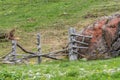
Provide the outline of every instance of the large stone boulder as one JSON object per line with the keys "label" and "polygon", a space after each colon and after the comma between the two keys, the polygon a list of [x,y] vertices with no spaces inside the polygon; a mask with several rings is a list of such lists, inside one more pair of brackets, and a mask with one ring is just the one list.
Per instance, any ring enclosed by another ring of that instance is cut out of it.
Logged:
{"label": "large stone boulder", "polygon": [[[89,59],[107,58],[114,56],[118,56],[119,55],[120,47],[120,14],[114,14],[114,15],[106,17],[104,17],[96,21],[96,22],[89,26],[83,29],[80,33],[80,34],[88,36],[92,36],[92,38],[91,39],[87,39],[86,37],[85,42],[89,43],[88,49],[87,50],[85,49],[80,49],[78,50],[79,54],[79,58],[85,57]],[[80,37],[77,38],[80,42],[82,38]],[[77,46],[82,46],[86,47],[86,45],[81,45],[81,44]]]}

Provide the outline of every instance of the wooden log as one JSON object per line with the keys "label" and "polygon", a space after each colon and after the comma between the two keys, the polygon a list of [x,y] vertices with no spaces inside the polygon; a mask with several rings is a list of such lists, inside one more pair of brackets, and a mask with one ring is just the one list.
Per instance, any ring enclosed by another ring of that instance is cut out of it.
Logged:
{"label": "wooden log", "polygon": [[71,36],[75,36],[88,38],[92,38],[92,36],[82,35],[76,33],[72,33],[72,34],[69,35]]}
{"label": "wooden log", "polygon": [[13,61],[17,60],[16,59],[16,51],[17,41],[16,40],[12,40],[12,51],[11,56],[13,57]]}
{"label": "wooden log", "polygon": [[72,28],[70,28],[69,31],[69,41],[70,45],[69,43],[69,50],[70,48],[69,53],[69,60],[72,60],[73,49],[72,48],[73,44],[71,42],[72,42],[72,38],[74,38],[70,36],[72,36]]}
{"label": "wooden log", "polygon": [[85,49],[88,49],[88,47],[83,47],[73,46],[73,48]]}
{"label": "wooden log", "polygon": [[[42,54],[41,49],[41,43],[40,38],[40,34],[38,32],[37,37],[37,45],[38,51],[38,55],[41,54]],[[42,60],[41,56],[38,56],[38,64],[40,64]]]}
{"label": "wooden log", "polygon": [[[45,54],[39,54],[39,55],[36,53],[25,50],[24,48],[17,43],[17,46],[21,49],[26,53],[31,54],[30,57],[32,55],[33,56],[34,54],[35,58],[37,56],[38,57],[39,56],[48,58],[52,59],[56,59],[57,58],[54,58],[47,55],[56,54],[62,52],[64,52],[68,50],[69,49],[65,49],[52,52]],[[58,60],[59,59],[57,59],[57,60]]]}
{"label": "wooden log", "polygon": [[71,43],[72,41],[73,43],[74,36],[71,34],[75,34],[75,29],[71,28],[69,30],[69,43],[70,43],[69,46],[69,59],[70,61],[77,60],[77,56],[78,58],[77,54],[76,54],[72,51],[75,51],[73,49],[73,45],[75,44]]}
{"label": "wooden log", "polygon": [[[31,54],[32,54],[36,55],[37,53],[32,52],[28,51],[21,46],[21,45],[17,43],[17,45],[20,49],[26,53]],[[50,52],[42,55],[56,54],[58,53],[67,51],[69,49],[65,48],[67,49],[58,50],[53,52]]]}
{"label": "wooden log", "polygon": [[68,54],[52,54],[54,55],[50,55],[53,56],[68,56]]}
{"label": "wooden log", "polygon": [[[79,54],[75,53],[74,52],[78,52],[78,48],[75,48],[74,47],[75,45],[77,47],[77,43],[73,42],[73,50],[74,55],[77,61],[78,57],[78,55]],[[77,33],[76,32],[75,28],[73,28],[73,34]],[[76,36],[73,36],[73,40],[76,40]],[[83,35],[83,37],[84,37],[84,36]]]}
{"label": "wooden log", "polygon": [[38,57],[38,56],[48,58],[56,60],[62,60],[48,55],[30,55],[22,58],[25,59],[26,59]]}
{"label": "wooden log", "polygon": [[20,49],[26,53],[31,54],[36,54],[36,53],[28,51],[21,46],[21,45],[17,43],[17,45]]}
{"label": "wooden log", "polygon": [[3,61],[10,61],[15,63],[16,59],[16,51],[17,41],[16,40],[12,40],[12,51],[6,55],[1,58],[5,60]]}

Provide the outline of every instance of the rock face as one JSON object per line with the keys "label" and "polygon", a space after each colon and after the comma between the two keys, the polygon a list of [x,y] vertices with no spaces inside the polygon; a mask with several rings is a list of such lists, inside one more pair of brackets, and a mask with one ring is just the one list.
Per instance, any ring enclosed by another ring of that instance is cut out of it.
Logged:
{"label": "rock face", "polygon": [[[82,35],[91,36],[92,36],[92,39],[86,39],[85,41],[89,43],[89,47],[88,45],[89,48],[86,50],[78,50],[80,54],[79,55],[80,59],[82,57],[87,57],[89,59],[105,58],[111,57],[114,56],[114,57],[119,55],[120,49],[120,14],[114,14],[114,15],[106,17],[104,17],[97,21],[91,25],[83,29],[81,33]],[[76,39],[81,40],[81,38],[79,37]],[[84,45],[78,45],[81,46],[86,46]]]}

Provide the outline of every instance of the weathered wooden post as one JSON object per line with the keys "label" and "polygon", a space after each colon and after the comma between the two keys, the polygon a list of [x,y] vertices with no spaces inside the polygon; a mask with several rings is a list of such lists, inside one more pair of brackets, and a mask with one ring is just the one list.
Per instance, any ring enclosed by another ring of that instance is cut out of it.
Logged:
{"label": "weathered wooden post", "polygon": [[[77,53],[78,49],[77,46],[78,48],[77,44],[79,43],[75,42],[78,40],[76,40],[76,36],[74,35],[73,38],[73,46],[74,46],[76,47],[72,50],[75,52],[73,52],[76,56],[77,60],[78,58],[78,51]],[[73,34],[75,34],[76,34],[76,31],[74,27],[73,29]]]}
{"label": "weathered wooden post", "polygon": [[[42,54],[41,49],[41,44],[40,37],[40,33],[38,33],[37,36],[37,43],[38,55],[40,55]],[[38,64],[40,64],[42,60],[41,57],[42,56],[38,56]]]}
{"label": "weathered wooden post", "polygon": [[74,53],[74,49],[73,48],[75,45],[76,44],[72,41],[76,38],[75,37],[74,35],[71,35],[75,33],[75,29],[71,28],[69,30],[69,60],[71,61],[79,59],[78,58],[78,54]]}
{"label": "weathered wooden post", "polygon": [[16,49],[17,41],[16,40],[12,40],[12,53],[11,54],[13,62],[14,61],[16,61]]}

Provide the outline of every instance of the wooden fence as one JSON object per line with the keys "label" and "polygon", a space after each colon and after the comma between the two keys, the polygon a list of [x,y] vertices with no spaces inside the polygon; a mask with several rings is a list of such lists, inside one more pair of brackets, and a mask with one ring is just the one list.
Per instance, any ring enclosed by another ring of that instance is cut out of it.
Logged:
{"label": "wooden fence", "polygon": [[[24,60],[27,60],[31,58],[37,58],[37,62],[39,65],[42,61],[42,57],[48,58],[56,60],[62,60],[53,56],[68,56],[70,61],[73,60],[78,60],[78,54],[79,54],[78,50],[81,49],[86,49],[89,47],[78,46],[78,44],[80,44],[89,45],[89,44],[85,42],[85,38],[92,38],[92,36],[87,36],[79,34],[77,34],[74,28],[70,28],[68,32],[69,32],[69,38],[68,36],[69,41],[68,43],[68,47],[67,47],[64,49],[59,50],[47,53],[42,53],[41,48],[42,50],[41,45],[41,36],[39,32],[37,35],[37,52],[32,52],[28,51],[25,49],[19,44],[18,44],[16,40],[12,40],[12,51],[3,57],[2,58],[4,62],[9,61],[11,63],[23,63]],[[16,49],[19,48],[24,52],[28,54],[18,54]],[[76,38],[78,37],[82,37],[82,41],[78,41]],[[64,53],[67,52],[67,54],[57,54],[60,53]]]}
{"label": "wooden fence", "polygon": [[[70,28],[69,31],[69,58],[70,62],[72,60],[78,60],[78,54],[81,54],[77,51],[80,49],[86,49],[87,51],[88,47],[81,46],[78,44],[83,44],[87,46],[89,46],[89,43],[86,43],[85,40],[87,38],[92,38],[92,36],[88,36],[79,34],[77,34],[75,28]],[[82,37],[82,40],[80,41],[76,39],[80,37]]]}

